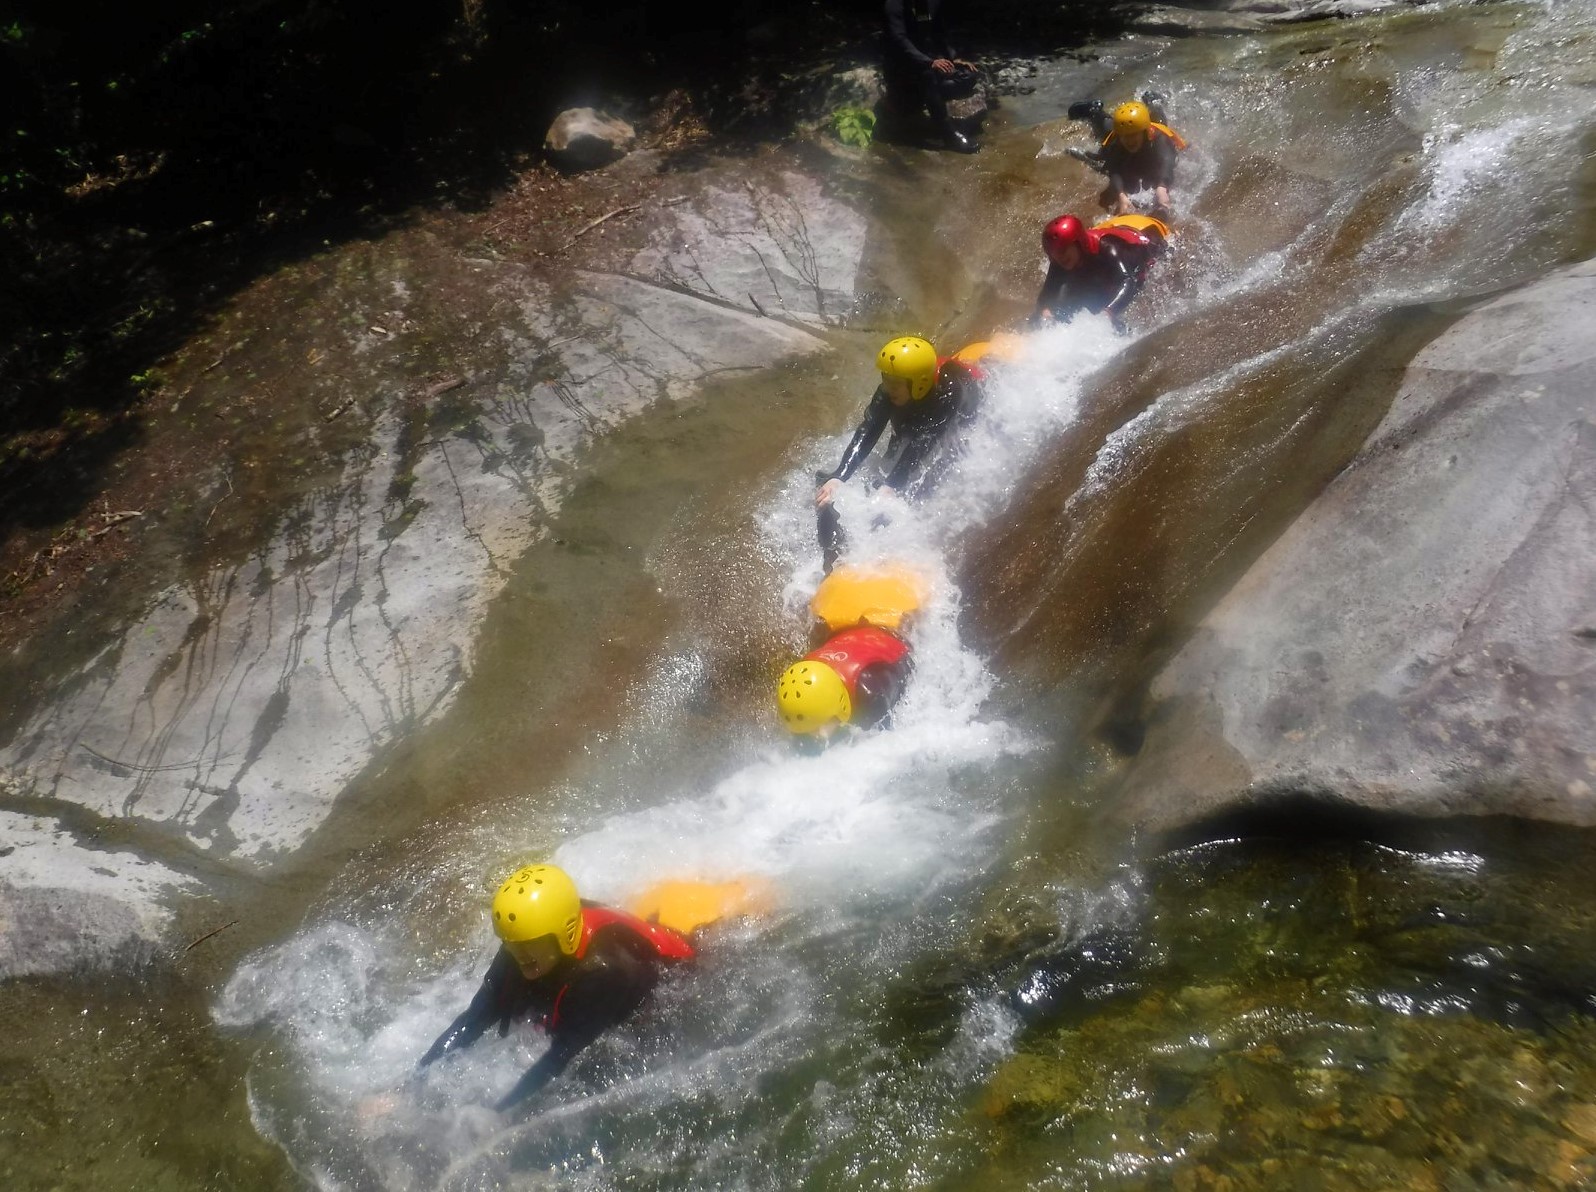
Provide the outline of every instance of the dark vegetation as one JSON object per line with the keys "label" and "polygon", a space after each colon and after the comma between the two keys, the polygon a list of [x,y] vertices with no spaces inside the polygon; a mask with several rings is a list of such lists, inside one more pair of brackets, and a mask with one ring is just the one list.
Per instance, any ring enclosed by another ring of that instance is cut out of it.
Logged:
{"label": "dark vegetation", "polygon": [[[686,0],[598,5],[571,0],[433,0],[402,6],[357,0],[187,0],[110,6],[59,0],[0,9],[0,241],[0,548],[17,532],[56,525],[80,512],[110,460],[139,439],[144,399],[161,381],[153,366],[193,333],[230,292],[266,270],[337,239],[371,233],[428,208],[481,209],[535,159],[549,119],[562,107],[591,102],[639,119],[645,134],[687,117],[721,138],[755,140],[783,132],[783,81],[833,62],[872,61],[879,0]],[[1077,42],[1094,31],[1061,6],[1010,2],[981,6],[977,48],[1005,45],[1035,53]]]}

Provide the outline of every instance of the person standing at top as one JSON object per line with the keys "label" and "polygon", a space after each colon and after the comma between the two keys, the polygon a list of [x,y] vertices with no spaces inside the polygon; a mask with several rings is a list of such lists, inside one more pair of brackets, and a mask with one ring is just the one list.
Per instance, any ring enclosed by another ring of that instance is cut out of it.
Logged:
{"label": "person standing at top", "polygon": [[884,53],[883,75],[889,104],[897,112],[912,116],[925,108],[947,147],[962,153],[977,153],[979,146],[974,139],[956,126],[948,111],[947,100],[970,94],[977,83],[978,70],[974,65],[959,58],[948,39],[943,16],[944,0],[885,0],[883,49]]}
{"label": "person standing at top", "polygon": [[903,631],[904,622],[919,609],[927,589],[923,579],[907,568],[897,564],[840,567],[830,572],[809,603],[818,620],[816,647],[784,671],[777,684],[776,701],[781,723],[799,739],[822,746],[846,728],[867,730],[887,726],[912,669],[912,651]]}

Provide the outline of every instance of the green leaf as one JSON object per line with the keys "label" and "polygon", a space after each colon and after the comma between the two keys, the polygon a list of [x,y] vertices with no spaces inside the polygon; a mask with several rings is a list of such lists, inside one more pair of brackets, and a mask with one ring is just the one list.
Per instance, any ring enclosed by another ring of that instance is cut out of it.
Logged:
{"label": "green leaf", "polygon": [[842,143],[864,148],[872,142],[875,125],[875,116],[870,110],[858,107],[844,107],[836,110],[832,117],[833,132]]}

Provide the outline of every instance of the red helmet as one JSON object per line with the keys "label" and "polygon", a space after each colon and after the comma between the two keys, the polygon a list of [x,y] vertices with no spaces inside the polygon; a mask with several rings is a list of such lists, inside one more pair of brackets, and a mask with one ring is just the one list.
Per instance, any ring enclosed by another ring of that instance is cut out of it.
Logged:
{"label": "red helmet", "polygon": [[1066,214],[1056,218],[1046,225],[1042,237],[1043,247],[1050,260],[1062,267],[1064,249],[1071,244],[1085,250],[1085,229],[1080,219],[1073,215]]}

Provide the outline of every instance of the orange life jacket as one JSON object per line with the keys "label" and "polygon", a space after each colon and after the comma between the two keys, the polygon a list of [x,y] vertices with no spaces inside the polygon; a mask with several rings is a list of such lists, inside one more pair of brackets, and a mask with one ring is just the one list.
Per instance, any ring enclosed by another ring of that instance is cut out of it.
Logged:
{"label": "orange life jacket", "polygon": [[[1184,151],[1189,147],[1188,142],[1177,132],[1165,124],[1154,122],[1149,124],[1149,136],[1152,136],[1154,131],[1170,138],[1174,143],[1177,151]],[[1117,130],[1111,132],[1103,139],[1102,144],[1105,148],[1117,136]]]}

